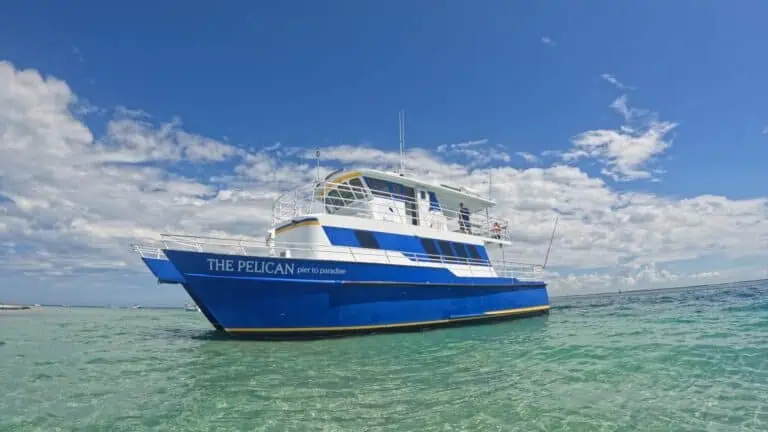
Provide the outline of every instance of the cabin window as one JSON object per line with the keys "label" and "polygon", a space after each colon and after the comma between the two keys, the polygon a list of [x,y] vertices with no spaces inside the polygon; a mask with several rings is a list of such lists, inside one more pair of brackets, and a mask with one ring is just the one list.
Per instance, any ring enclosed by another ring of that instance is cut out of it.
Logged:
{"label": "cabin window", "polygon": [[479,254],[476,246],[471,244],[465,244],[467,251],[472,259],[481,260],[481,256]]}
{"label": "cabin window", "polygon": [[347,205],[355,201],[355,196],[347,183],[344,183],[338,186],[338,190],[340,195],[343,200],[343,205]]}
{"label": "cabin window", "polygon": [[439,253],[435,245],[431,239],[420,238],[420,242],[426,254],[431,255],[439,255]]}
{"label": "cabin window", "polygon": [[353,187],[353,191],[357,199],[364,199],[366,198],[366,194],[364,186],[359,178],[353,178],[349,180],[349,184]]}
{"label": "cabin window", "polygon": [[372,232],[368,231],[356,230],[354,232],[357,239],[362,248],[376,249],[380,248],[379,244]]}
{"label": "cabin window", "polygon": [[436,241],[440,248],[441,252],[442,255],[451,257],[455,255],[454,254],[449,243],[449,242],[442,240],[436,240]]}
{"label": "cabin window", "polygon": [[365,180],[372,192],[376,196],[387,197],[387,198],[391,196],[388,186],[388,182],[382,180],[366,177],[365,176]]}
{"label": "cabin window", "polygon": [[420,191],[420,198],[423,200],[427,199],[426,198],[426,192],[424,191]]}
{"label": "cabin window", "polygon": [[340,195],[338,190],[334,189],[327,194],[326,203],[329,208],[335,209],[343,206],[343,202]]}
{"label": "cabin window", "polygon": [[452,245],[455,251],[457,256],[464,258],[469,258],[469,256],[463,243],[452,243]]}
{"label": "cabin window", "polygon": [[430,204],[430,208],[431,212],[433,210],[440,211],[440,207],[435,193],[430,191],[429,194]]}

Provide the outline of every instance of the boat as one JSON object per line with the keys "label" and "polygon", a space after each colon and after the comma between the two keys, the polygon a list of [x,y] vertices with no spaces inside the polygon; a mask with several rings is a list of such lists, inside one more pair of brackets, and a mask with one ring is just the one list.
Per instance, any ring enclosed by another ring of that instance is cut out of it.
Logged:
{"label": "boat", "polygon": [[200,310],[198,306],[194,304],[188,303],[186,303],[184,307],[185,312],[186,311],[193,312],[199,312]]}
{"label": "boat", "polygon": [[3,311],[12,311],[23,310],[27,310],[31,309],[31,307],[26,305],[14,305],[0,304],[0,310]]}
{"label": "boat", "polygon": [[263,238],[224,238],[163,233],[161,239],[132,245],[159,283],[180,284],[215,329],[236,336],[251,336],[271,338],[315,337],[364,332],[401,331],[448,325],[494,321],[548,314],[550,307],[546,283],[540,278],[545,264],[518,263],[508,259],[513,240],[506,221],[489,215],[496,202],[465,187],[425,180],[398,172],[367,169],[340,169],[278,197],[273,204],[271,225]]}

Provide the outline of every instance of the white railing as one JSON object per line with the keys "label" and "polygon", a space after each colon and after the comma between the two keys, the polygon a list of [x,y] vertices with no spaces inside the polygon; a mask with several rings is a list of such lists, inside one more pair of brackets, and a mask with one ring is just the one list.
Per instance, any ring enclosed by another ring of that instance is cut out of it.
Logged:
{"label": "white railing", "polygon": [[161,247],[156,246],[152,246],[145,244],[140,245],[132,245],[135,252],[142,258],[155,259],[166,260],[167,258],[163,252]]}
{"label": "white railing", "polygon": [[442,208],[419,212],[419,202],[408,196],[384,191],[352,186],[347,183],[339,183],[322,181],[300,187],[277,198],[273,204],[272,225],[292,220],[297,217],[313,214],[332,214],[345,215],[396,223],[412,225],[417,221],[419,226],[426,226],[444,231],[463,232],[485,238],[493,238],[510,241],[510,236],[507,230],[509,221],[491,216],[485,210],[467,213],[468,220],[464,221],[459,210]]}
{"label": "white railing", "polygon": [[455,265],[454,269],[466,271],[471,276],[492,276],[491,267],[499,277],[513,277],[523,280],[535,280],[542,271],[541,265],[501,260],[489,260],[420,253],[416,253],[354,247],[301,243],[296,243],[209,237],[162,234],[161,246],[151,245],[134,245],[134,250],[141,256],[145,258],[167,259],[161,249],[182,250],[260,257],[286,257],[366,263],[383,263],[395,265],[413,265],[413,263]]}

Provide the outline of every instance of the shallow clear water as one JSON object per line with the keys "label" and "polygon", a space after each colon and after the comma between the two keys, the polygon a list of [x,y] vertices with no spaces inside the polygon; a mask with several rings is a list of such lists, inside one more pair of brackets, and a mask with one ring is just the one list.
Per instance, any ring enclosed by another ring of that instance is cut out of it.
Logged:
{"label": "shallow clear water", "polygon": [[139,430],[218,431],[295,431],[318,430],[371,431],[551,431],[695,431],[768,430],[768,283],[747,283],[730,286],[552,300],[556,307],[548,317],[405,334],[389,334],[316,341],[290,342],[236,341],[215,337],[201,314],[181,311],[45,308],[41,311],[0,312],[0,431],[135,431]]}

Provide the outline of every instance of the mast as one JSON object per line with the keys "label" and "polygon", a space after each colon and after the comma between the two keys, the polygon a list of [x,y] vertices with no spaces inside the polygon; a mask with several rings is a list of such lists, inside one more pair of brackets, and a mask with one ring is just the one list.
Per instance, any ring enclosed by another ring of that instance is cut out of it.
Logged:
{"label": "mast", "polygon": [[560,214],[556,215],[553,229],[549,243],[549,244],[542,269],[546,268],[552,245],[554,238],[557,225],[559,219],[559,215]]}
{"label": "mast", "polygon": [[[492,201],[492,172],[489,167],[488,176],[488,199]],[[486,214],[486,221],[489,226],[488,227],[490,230],[490,220],[489,209],[487,206],[485,210]]]}
{"label": "mast", "polygon": [[318,182],[320,181],[320,152],[319,147],[316,147],[316,151],[315,155],[316,161],[316,176],[315,181]]}

